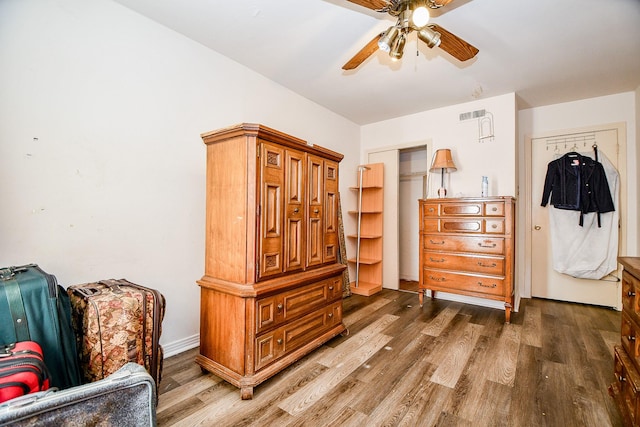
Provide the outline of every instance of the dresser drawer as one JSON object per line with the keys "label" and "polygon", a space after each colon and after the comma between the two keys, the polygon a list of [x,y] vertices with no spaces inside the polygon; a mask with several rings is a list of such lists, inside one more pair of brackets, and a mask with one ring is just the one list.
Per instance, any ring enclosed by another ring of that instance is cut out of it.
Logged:
{"label": "dresser drawer", "polygon": [[638,293],[640,290],[640,281],[625,270],[622,271],[622,301],[623,307],[636,322],[640,322],[640,294]]}
{"label": "dresser drawer", "polygon": [[469,274],[445,272],[427,268],[424,268],[423,273],[422,288],[426,289],[446,291],[449,289],[455,291],[462,291],[471,294],[482,294],[500,296],[505,295],[505,282],[504,277],[476,276]]}
{"label": "dresser drawer", "polygon": [[505,248],[505,239],[498,237],[457,236],[433,234],[428,234],[423,236],[423,250],[454,252],[464,252],[486,254],[504,254]]}
{"label": "dresser drawer", "polygon": [[257,337],[255,348],[255,369],[258,370],[270,364],[294,350],[310,342],[332,327],[341,323],[342,319],[342,302],[340,301],[320,309],[303,317]]}
{"label": "dresser drawer", "polygon": [[504,275],[505,270],[504,257],[481,256],[469,254],[457,254],[425,251],[423,261],[425,267],[430,268],[448,270],[455,270],[476,273],[496,275]]}
{"label": "dresser drawer", "polygon": [[640,326],[633,320],[631,318],[627,312],[623,310],[621,317],[621,342],[628,355],[637,368],[640,369]]}
{"label": "dresser drawer", "polygon": [[493,202],[472,202],[450,203],[439,203],[435,202],[431,203],[424,203],[423,206],[422,215],[426,217],[451,216],[505,216],[505,205],[503,201],[497,201]]}
{"label": "dresser drawer", "polygon": [[470,234],[505,234],[505,223],[504,218],[439,218],[423,218],[423,232],[459,233]]}
{"label": "dresser drawer", "polygon": [[634,426],[639,424],[640,418],[640,412],[639,408],[640,400],[640,377],[636,369],[622,348],[614,346],[614,376],[615,374],[614,386],[619,390],[622,409],[626,411]]}
{"label": "dresser drawer", "polygon": [[341,298],[342,291],[341,287],[342,279],[341,275],[332,278],[277,294],[269,297],[258,299],[256,302],[256,334],[259,334],[267,330],[287,322],[300,316],[314,311],[330,302]]}

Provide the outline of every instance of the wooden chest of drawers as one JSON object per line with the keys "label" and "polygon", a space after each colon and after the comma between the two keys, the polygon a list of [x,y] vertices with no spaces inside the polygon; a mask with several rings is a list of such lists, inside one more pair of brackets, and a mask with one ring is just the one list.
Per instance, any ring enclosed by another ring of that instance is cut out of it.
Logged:
{"label": "wooden chest of drawers", "polygon": [[420,260],[419,299],[422,307],[425,290],[431,290],[434,298],[436,291],[440,291],[496,300],[505,300],[505,320],[509,323],[513,300],[514,281],[513,276],[514,265],[515,201],[512,197],[492,197],[490,198],[463,198],[427,199],[419,201],[420,215]]}
{"label": "wooden chest of drawers", "polygon": [[621,314],[621,346],[614,346],[614,381],[609,388],[609,392],[615,400],[626,425],[633,426],[640,426],[640,295],[640,258],[634,257],[619,257],[618,261],[625,267],[622,276],[622,296],[623,310]]}
{"label": "wooden chest of drawers", "polygon": [[338,167],[342,155],[317,145],[311,146],[304,141],[262,125],[244,123],[201,135],[207,147],[207,176],[205,250],[205,274],[198,282],[201,291],[200,320],[200,349],[195,361],[202,367],[238,387],[243,399],[251,399],[255,387],[334,337],[346,331],[342,318],[342,274],[346,267],[338,261]]}

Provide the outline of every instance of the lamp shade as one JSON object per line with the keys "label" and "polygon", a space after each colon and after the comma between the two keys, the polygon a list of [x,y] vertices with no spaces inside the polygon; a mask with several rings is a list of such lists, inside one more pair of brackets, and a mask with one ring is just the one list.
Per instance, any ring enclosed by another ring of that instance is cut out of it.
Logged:
{"label": "lamp shade", "polygon": [[442,171],[443,169],[447,172],[452,172],[457,170],[452,158],[450,149],[440,149],[436,151],[430,170],[430,172],[435,172]]}

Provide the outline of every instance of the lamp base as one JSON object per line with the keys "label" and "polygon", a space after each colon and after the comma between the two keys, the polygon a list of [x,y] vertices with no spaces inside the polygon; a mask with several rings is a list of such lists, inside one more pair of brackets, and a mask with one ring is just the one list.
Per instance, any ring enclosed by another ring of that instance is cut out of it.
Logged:
{"label": "lamp base", "polygon": [[442,187],[438,189],[437,193],[439,198],[445,198],[447,193],[447,190],[444,188]]}

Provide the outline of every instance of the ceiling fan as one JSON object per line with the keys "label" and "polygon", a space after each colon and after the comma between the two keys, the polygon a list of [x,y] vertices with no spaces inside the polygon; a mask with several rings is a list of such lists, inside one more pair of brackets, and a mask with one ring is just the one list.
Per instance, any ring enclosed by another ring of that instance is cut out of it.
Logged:
{"label": "ceiling fan", "polygon": [[402,56],[407,37],[412,31],[416,31],[419,39],[426,43],[429,48],[439,47],[460,61],[465,61],[474,57],[480,50],[436,24],[429,24],[429,9],[438,9],[448,5],[454,0],[347,0],[353,3],[383,13],[387,13],[397,18],[397,23],[376,36],[341,68],[345,70],[355,69],[378,49],[388,52],[393,60],[399,60]]}

